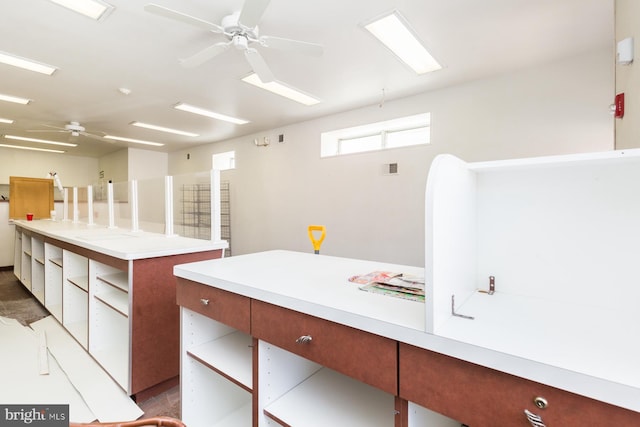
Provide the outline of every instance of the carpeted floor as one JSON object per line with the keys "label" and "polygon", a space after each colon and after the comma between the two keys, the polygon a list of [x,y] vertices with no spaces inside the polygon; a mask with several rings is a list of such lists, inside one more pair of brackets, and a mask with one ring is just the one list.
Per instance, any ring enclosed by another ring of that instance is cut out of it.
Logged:
{"label": "carpeted floor", "polygon": [[[11,270],[0,270],[0,316],[15,319],[26,326],[49,315],[49,313],[39,302],[17,279]],[[165,392],[142,402],[136,402],[144,412],[144,417],[163,416],[170,416],[176,418],[180,418],[180,400],[179,385]],[[3,342],[3,347],[8,344]]]}

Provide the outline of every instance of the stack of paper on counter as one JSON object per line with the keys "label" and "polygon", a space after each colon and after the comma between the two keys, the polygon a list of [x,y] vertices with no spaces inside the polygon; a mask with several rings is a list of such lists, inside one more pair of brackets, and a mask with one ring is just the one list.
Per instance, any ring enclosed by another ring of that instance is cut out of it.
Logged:
{"label": "stack of paper on counter", "polygon": [[397,272],[383,271],[374,271],[367,274],[350,277],[348,281],[362,285],[359,289],[366,291],[415,301],[424,302],[425,298],[425,293],[424,278],[405,274]]}

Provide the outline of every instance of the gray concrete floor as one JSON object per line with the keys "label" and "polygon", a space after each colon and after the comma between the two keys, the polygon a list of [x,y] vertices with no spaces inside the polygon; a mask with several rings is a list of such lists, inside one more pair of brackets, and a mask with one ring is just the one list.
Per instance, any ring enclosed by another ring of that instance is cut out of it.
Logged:
{"label": "gray concrete floor", "polygon": [[[3,270],[0,270],[0,316],[15,319],[26,326],[49,315],[49,313],[40,303],[17,279],[11,270]],[[180,418],[180,399],[179,386],[177,386],[161,394],[142,402],[136,402],[144,412],[144,417],[163,416],[168,416]],[[3,347],[8,343],[2,343]]]}

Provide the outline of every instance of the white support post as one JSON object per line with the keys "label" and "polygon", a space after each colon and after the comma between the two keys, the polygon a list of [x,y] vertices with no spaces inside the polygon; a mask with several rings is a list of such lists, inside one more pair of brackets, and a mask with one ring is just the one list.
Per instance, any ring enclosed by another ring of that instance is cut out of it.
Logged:
{"label": "white support post", "polygon": [[130,195],[129,200],[130,198],[131,216],[131,231],[136,232],[140,231],[139,228],[138,205],[138,191],[137,180],[130,180]]}
{"label": "white support post", "polygon": [[174,236],[173,225],[173,176],[166,176],[165,179],[165,236]]}
{"label": "white support post", "polygon": [[63,221],[67,221],[69,219],[68,212],[68,188],[64,188],[63,195]]}
{"label": "white support post", "polygon": [[109,181],[108,186],[108,193],[107,191],[108,201],[107,199],[108,205],[109,224],[108,228],[113,229],[111,228],[116,228],[115,224],[114,209],[114,204],[113,183]]}
{"label": "white support post", "polygon": [[88,185],[87,188],[87,199],[88,225],[90,226],[94,225],[93,199],[93,189],[92,185]]}
{"label": "white support post", "polygon": [[211,207],[210,205],[211,217],[211,240],[215,242],[221,242],[221,202],[220,179],[220,169],[212,169],[211,174],[210,190],[211,192],[210,199]]}
{"label": "white support post", "polygon": [[79,211],[78,208],[78,188],[74,186],[73,189],[73,222],[76,223],[78,222]]}

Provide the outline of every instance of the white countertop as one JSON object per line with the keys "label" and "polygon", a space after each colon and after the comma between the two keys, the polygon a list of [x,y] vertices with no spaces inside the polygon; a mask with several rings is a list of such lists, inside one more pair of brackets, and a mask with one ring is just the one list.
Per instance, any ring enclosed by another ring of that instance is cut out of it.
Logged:
{"label": "white countertop", "polygon": [[423,268],[384,263],[278,250],[265,252],[204,261],[174,266],[174,272],[176,276],[308,314],[416,346],[589,397],[640,412],[640,389],[623,384],[603,379],[474,344],[473,340],[463,341],[464,337],[454,338],[425,333],[425,304],[359,290],[357,284],[348,281],[349,277],[379,270],[395,271],[423,277]]}
{"label": "white countertop", "polygon": [[54,221],[45,219],[32,221],[20,220],[14,220],[15,225],[32,232],[120,259],[129,260],[141,259],[223,249],[228,247],[228,243],[224,241],[213,242],[209,240],[205,240],[145,232],[132,232],[128,230],[116,228],[112,229],[98,225],[89,226],[85,223],[75,223],[71,221]]}
{"label": "white countertop", "polygon": [[277,250],[230,257],[221,262],[214,260],[185,264],[174,267],[174,274],[180,277],[305,313],[387,337],[393,338],[405,328],[425,331],[425,303],[386,296],[360,290],[358,284],[347,281],[351,277],[379,270],[392,271],[423,277],[423,268],[294,252]]}

